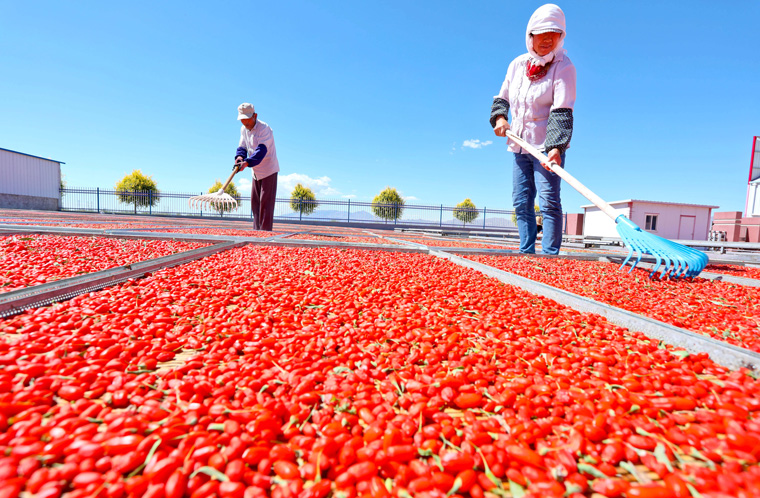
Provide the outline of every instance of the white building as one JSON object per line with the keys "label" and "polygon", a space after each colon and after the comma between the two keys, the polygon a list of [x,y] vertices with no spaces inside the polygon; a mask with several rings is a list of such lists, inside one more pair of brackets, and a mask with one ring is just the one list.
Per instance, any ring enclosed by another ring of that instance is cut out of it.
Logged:
{"label": "white building", "polygon": [[745,217],[756,217],[760,216],[760,137],[754,135],[753,142],[752,153],[750,167],[747,196],[745,210]]}
{"label": "white building", "polygon": [[61,170],[60,165],[66,163],[0,148],[0,208],[50,210],[58,210],[60,203]]}
{"label": "white building", "polygon": [[[686,204],[628,199],[609,203],[617,213],[624,215],[632,221],[642,229],[664,238],[672,240],[707,240],[711,226],[712,210],[719,206]],[[616,228],[616,223],[594,205],[584,205],[584,236],[619,237]]]}

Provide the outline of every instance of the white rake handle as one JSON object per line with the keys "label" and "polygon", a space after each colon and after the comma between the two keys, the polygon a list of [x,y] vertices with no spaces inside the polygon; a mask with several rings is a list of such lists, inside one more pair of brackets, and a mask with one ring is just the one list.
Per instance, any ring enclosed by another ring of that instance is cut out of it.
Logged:
{"label": "white rake handle", "polygon": [[541,162],[549,165],[552,172],[558,175],[580,193],[611,218],[616,221],[618,214],[612,206],[591,191],[561,167],[555,163],[550,161],[548,157],[537,149],[519,137],[510,130],[506,130],[506,136],[527,151]]}

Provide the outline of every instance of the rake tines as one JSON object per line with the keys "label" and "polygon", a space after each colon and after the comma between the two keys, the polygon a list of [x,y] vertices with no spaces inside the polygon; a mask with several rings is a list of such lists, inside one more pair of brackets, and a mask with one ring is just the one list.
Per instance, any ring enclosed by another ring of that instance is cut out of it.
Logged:
{"label": "rake tines", "polygon": [[625,216],[621,215],[616,219],[618,233],[625,243],[629,251],[628,255],[621,266],[622,270],[636,251],[638,254],[629,271],[636,267],[644,254],[649,254],[655,257],[656,261],[650,276],[651,278],[659,270],[661,279],[666,275],[676,278],[681,277],[695,277],[705,268],[708,262],[708,256],[702,252],[644,231]]}
{"label": "rake tines", "polygon": [[189,204],[191,208],[202,210],[205,208],[211,209],[213,208],[227,210],[236,209],[238,204],[236,199],[221,190],[210,194],[205,194],[189,198]]}
{"label": "rake tines", "polygon": [[237,200],[233,197],[225,192],[225,190],[232,180],[235,175],[238,171],[238,166],[236,163],[230,176],[220,189],[215,192],[192,197],[190,197],[188,201],[191,208],[201,210],[205,208],[214,209],[222,211],[229,211],[237,208],[238,204]]}

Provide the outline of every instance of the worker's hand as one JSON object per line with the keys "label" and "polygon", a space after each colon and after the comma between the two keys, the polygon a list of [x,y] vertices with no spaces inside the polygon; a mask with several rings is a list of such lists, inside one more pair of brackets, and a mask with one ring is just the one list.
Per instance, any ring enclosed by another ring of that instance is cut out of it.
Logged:
{"label": "worker's hand", "polygon": [[236,168],[238,172],[240,172],[244,170],[247,165],[247,164],[242,156],[237,156],[233,168],[234,169]]}
{"label": "worker's hand", "polygon": [[508,123],[507,119],[502,116],[499,116],[496,121],[496,123],[494,127],[494,131],[497,136],[504,137],[506,136],[506,131],[510,129],[509,123]]}
{"label": "worker's hand", "polygon": [[[561,154],[559,149],[555,148],[549,151],[548,155],[549,161],[555,163],[560,166],[562,165]],[[542,163],[543,167],[551,172],[551,169],[547,163]]]}

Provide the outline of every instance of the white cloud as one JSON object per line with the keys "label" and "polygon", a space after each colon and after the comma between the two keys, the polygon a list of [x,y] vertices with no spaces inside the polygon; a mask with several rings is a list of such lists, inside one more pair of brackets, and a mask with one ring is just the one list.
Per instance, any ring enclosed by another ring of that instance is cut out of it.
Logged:
{"label": "white cloud", "polygon": [[290,195],[290,193],[295,187],[299,183],[311,189],[317,198],[335,197],[341,195],[341,192],[330,186],[331,178],[325,176],[317,178],[312,178],[307,175],[296,173],[292,173],[278,177],[278,192],[282,192],[281,196],[286,195]]}
{"label": "white cloud", "polygon": [[471,140],[465,140],[462,145],[462,147],[466,147],[474,149],[480,149],[484,147],[492,144],[493,142],[489,140],[481,142],[479,139],[473,139]]}
{"label": "white cloud", "polygon": [[357,198],[357,195],[353,194],[349,194],[347,195],[343,195],[340,197],[348,199],[353,199]]}
{"label": "white cloud", "polygon": [[252,181],[249,179],[244,177],[239,180],[237,186],[238,190],[241,195],[245,194],[250,195],[252,188]]}
{"label": "white cloud", "polygon": [[403,200],[408,201],[415,201],[420,199],[414,196],[407,196],[403,198],[405,199]]}

